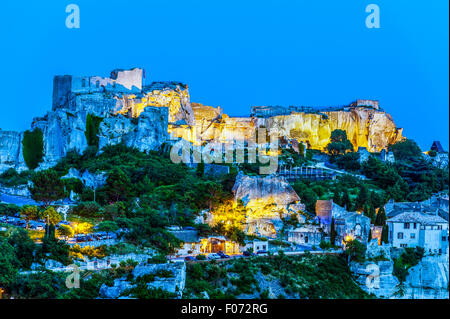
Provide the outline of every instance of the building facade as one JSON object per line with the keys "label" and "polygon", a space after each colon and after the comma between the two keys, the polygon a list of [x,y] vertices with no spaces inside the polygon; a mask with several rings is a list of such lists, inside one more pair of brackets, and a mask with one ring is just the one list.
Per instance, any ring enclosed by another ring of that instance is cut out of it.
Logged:
{"label": "building facade", "polygon": [[389,240],[393,247],[402,248],[408,248],[421,247],[425,249],[425,254],[448,254],[449,239],[448,238],[448,222],[439,216],[430,215],[417,212],[405,212],[387,220],[387,224],[389,229]]}

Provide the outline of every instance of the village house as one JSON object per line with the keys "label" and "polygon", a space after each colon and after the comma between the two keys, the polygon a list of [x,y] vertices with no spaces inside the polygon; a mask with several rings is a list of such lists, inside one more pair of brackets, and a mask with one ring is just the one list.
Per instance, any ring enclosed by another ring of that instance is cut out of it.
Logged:
{"label": "village house", "polygon": [[222,236],[211,236],[206,238],[199,238],[197,230],[170,230],[171,233],[177,238],[182,241],[181,247],[177,251],[177,255],[192,255],[214,253],[222,252],[226,254],[240,254],[240,248],[238,243],[229,240]]}
{"label": "village house", "polygon": [[247,242],[246,240],[246,245],[241,247],[240,251],[242,252],[251,251],[255,253],[256,253],[259,251],[269,251],[269,243],[268,241],[260,240],[251,240],[253,241],[248,240]]}
{"label": "village house", "polygon": [[401,248],[412,247],[420,247],[424,248],[426,254],[448,254],[448,247],[449,243],[448,238],[448,222],[441,217],[425,214],[416,211],[414,212],[404,212],[395,216],[387,220],[387,224],[389,229],[389,240],[393,247]]}
{"label": "village house", "polygon": [[324,230],[330,235],[332,220],[334,220],[334,225],[337,235],[335,244],[339,245],[344,243],[345,241],[358,239],[360,242],[367,243],[370,229],[370,218],[358,212],[349,212],[344,208],[336,204],[331,200],[318,200],[316,203],[316,211],[317,219]]}
{"label": "village house", "polygon": [[320,245],[322,238],[323,233],[318,225],[304,225],[300,227],[292,230],[287,231],[287,237],[288,241],[296,244],[309,246]]}

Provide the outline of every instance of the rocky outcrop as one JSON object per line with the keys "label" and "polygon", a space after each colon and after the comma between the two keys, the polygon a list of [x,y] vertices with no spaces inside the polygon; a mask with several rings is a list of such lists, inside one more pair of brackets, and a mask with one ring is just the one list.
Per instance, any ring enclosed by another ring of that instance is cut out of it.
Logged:
{"label": "rocky outcrop", "polygon": [[362,263],[351,262],[349,266],[351,271],[354,275],[357,283],[361,286],[362,289],[369,293],[372,293],[379,298],[384,298],[388,299],[393,298],[399,283],[398,279],[392,274],[393,270],[393,262],[388,260],[386,261],[376,261],[378,262],[369,261]]}
{"label": "rocky outcrop", "polygon": [[0,193],[2,193],[8,195],[16,196],[27,197],[27,198],[31,197],[31,194],[29,190],[28,185],[18,185],[20,186],[10,187],[1,187],[0,185]]}
{"label": "rocky outcrop", "polygon": [[[278,115],[266,117],[229,117],[218,108],[195,104],[193,108],[196,120],[194,133],[196,140],[216,140],[247,139],[255,134],[256,128],[263,127],[275,131],[278,135],[304,142],[310,145],[314,149],[323,150],[329,142],[332,131],[338,129],[345,130],[356,151],[360,147],[366,147],[369,152],[379,152],[390,144],[402,139],[402,128],[397,128],[391,116],[382,110],[369,107],[357,106],[344,107],[338,110],[319,112],[292,112],[287,115]],[[176,133],[178,137],[190,135],[180,130]]]}
{"label": "rocky outcrop", "polygon": [[114,286],[108,286],[104,283],[100,288],[99,294],[101,298],[108,299],[118,299],[121,295],[123,293],[127,290],[131,289],[132,288],[136,286],[134,285],[124,279],[115,279],[113,285]]}
{"label": "rocky outcrop", "polygon": [[[129,146],[135,147],[143,151],[155,150],[168,138],[168,122],[177,123],[181,122],[191,126],[195,121],[190,102],[188,86],[177,82],[153,82],[150,86],[142,87],[142,70],[137,68],[132,70],[114,70],[110,78],[90,77],[56,76],[54,80],[53,103],[52,110],[42,117],[34,118],[31,129],[39,128],[43,131],[44,147],[44,158],[38,169],[45,169],[54,165],[71,150],[82,152],[88,147],[86,136],[86,117],[90,114],[103,118],[102,129],[100,133],[100,147],[110,144],[115,144],[123,141]],[[19,170],[26,169],[22,155],[22,133],[0,131],[0,173],[12,167]]]}
{"label": "rocky outcrop", "polygon": [[141,277],[145,275],[151,274],[155,275],[153,281],[148,282],[147,285],[150,288],[157,289],[161,289],[177,295],[181,298],[185,286],[186,278],[186,264],[183,262],[175,262],[177,263],[157,264],[138,264],[133,271],[133,275],[137,280]]}
{"label": "rocky outcrop", "polygon": [[48,112],[47,115],[41,118],[35,118],[32,124],[32,129],[39,128],[43,132],[44,146],[44,168],[54,165],[58,162],[58,160],[66,155],[69,150],[75,150],[81,153],[88,147],[85,134],[86,126],[86,119],[87,113],[84,111],[73,113],[63,110],[54,111]]}
{"label": "rocky outcrop", "polygon": [[448,289],[449,285],[449,266],[448,257],[430,256],[425,256],[419,264],[411,268],[405,282],[406,289],[404,298],[413,299],[449,299],[449,293]]}
{"label": "rocky outcrop", "polygon": [[99,132],[99,147],[100,149],[107,145],[114,145],[123,142],[128,146],[136,148],[142,151],[148,151],[157,149],[161,144],[165,142],[168,137],[167,127],[168,125],[168,108],[160,107],[146,107],[139,117],[136,119],[129,118],[119,114],[119,115],[104,119],[100,125]]}
{"label": "rocky outcrop", "polygon": [[23,134],[18,132],[10,131],[2,131],[0,128],[0,174],[9,169],[13,168],[19,171],[26,170],[26,166],[23,157],[22,150],[22,146]]}
{"label": "rocky outcrop", "polygon": [[323,112],[324,116],[322,114],[306,113],[295,113],[284,116],[276,116],[269,118],[263,120],[265,127],[276,130],[281,136],[285,136],[309,143],[313,149],[324,149],[328,143],[332,131],[338,129],[345,130],[348,138],[353,144],[355,151],[360,147],[365,147],[371,152],[376,152],[386,148],[390,144],[402,139],[402,129],[397,128],[391,116],[383,111],[370,108],[360,107],[350,107],[339,111]]}
{"label": "rocky outcrop", "polygon": [[72,168],[70,168],[68,174],[60,178],[64,179],[75,178],[81,180],[86,187],[92,188],[96,189],[106,184],[107,174],[104,172],[93,174],[86,170],[82,173],[76,169]]}
{"label": "rocky outcrop", "polygon": [[232,190],[234,194],[235,201],[242,200],[248,210],[247,221],[247,232],[273,237],[281,229],[282,225],[281,218],[286,216],[295,212],[303,211],[305,207],[300,202],[300,198],[285,179],[277,176],[271,175],[265,177],[257,176],[248,176],[240,172],[237,176]]}
{"label": "rocky outcrop", "polygon": [[426,256],[415,266],[409,269],[408,274],[404,283],[400,284],[399,280],[393,275],[394,259],[399,257],[401,250],[392,250],[390,245],[386,245],[378,246],[376,238],[368,244],[366,252],[366,262],[362,263],[351,262],[349,266],[356,280],[365,291],[375,294],[378,298],[399,299],[449,299],[449,293],[448,289],[449,281],[449,270],[448,255],[438,256]]}

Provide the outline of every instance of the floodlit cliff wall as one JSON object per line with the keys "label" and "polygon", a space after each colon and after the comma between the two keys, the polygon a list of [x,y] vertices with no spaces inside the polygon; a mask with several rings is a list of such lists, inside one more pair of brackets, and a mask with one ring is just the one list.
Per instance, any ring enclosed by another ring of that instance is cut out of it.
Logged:
{"label": "floodlit cliff wall", "polygon": [[248,211],[247,216],[247,233],[274,237],[283,225],[281,219],[293,213],[301,212],[306,207],[300,202],[300,198],[287,181],[283,178],[271,175],[263,177],[259,176],[248,176],[240,172],[236,178],[235,184],[232,189],[235,201],[242,200]]}
{"label": "floodlit cliff wall", "polygon": [[360,107],[352,107],[347,110],[327,112],[322,112],[327,116],[325,117],[319,114],[305,113],[294,113],[290,115],[272,117],[263,120],[266,127],[277,131],[279,135],[297,139],[309,143],[313,149],[324,149],[328,143],[332,131],[338,129],[345,130],[348,138],[353,144],[355,151],[360,147],[365,147],[371,152],[377,152],[387,148],[388,145],[401,140],[402,136],[402,129],[397,128],[391,116],[383,111],[370,108]]}
{"label": "floodlit cliff wall", "polygon": [[[315,149],[323,150],[329,142],[332,131],[338,129],[345,130],[356,151],[360,147],[365,147],[371,152],[377,152],[402,139],[402,128],[397,128],[391,116],[387,113],[378,109],[358,106],[344,108],[341,110],[316,113],[294,112],[288,115],[281,115],[266,117],[249,117],[231,118],[224,114],[220,114],[220,110],[207,106],[203,106],[196,104],[194,110],[196,120],[193,134],[197,140],[211,140],[227,142],[233,139],[247,139],[254,136],[256,128],[263,127],[276,132],[279,136],[283,136],[305,142]],[[188,136],[187,132],[179,133],[179,137]]]}

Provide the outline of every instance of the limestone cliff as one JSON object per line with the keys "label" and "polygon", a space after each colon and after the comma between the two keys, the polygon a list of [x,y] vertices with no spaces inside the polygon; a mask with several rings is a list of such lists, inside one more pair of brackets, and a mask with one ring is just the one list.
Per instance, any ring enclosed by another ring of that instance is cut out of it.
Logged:
{"label": "limestone cliff", "polygon": [[371,152],[376,152],[387,148],[388,145],[401,140],[402,136],[402,129],[397,128],[391,116],[383,111],[364,107],[350,107],[339,111],[323,112],[326,116],[320,114],[306,113],[294,113],[290,115],[282,116],[277,116],[265,119],[263,123],[267,128],[274,129],[278,132],[280,136],[285,136],[309,143],[313,149],[324,149],[328,143],[332,131],[338,129],[345,130],[348,138],[353,144],[355,151],[360,147],[365,147]]}
{"label": "limestone cliff", "polygon": [[189,92],[187,85],[175,82],[153,82],[152,84],[143,88],[142,94],[138,95],[124,95],[120,98],[116,98],[118,102],[116,106],[117,113],[124,114],[130,113],[134,117],[139,117],[142,112],[149,106],[162,107],[169,107],[169,122],[175,124],[184,123],[189,125],[193,125],[195,121],[193,110],[191,108]]}
{"label": "limestone cliff", "polygon": [[13,168],[19,171],[26,169],[26,166],[23,158],[22,151],[22,144],[23,134],[21,133],[10,131],[2,131],[0,128],[0,174],[10,168]]}
{"label": "limestone cliff", "polygon": [[136,148],[142,151],[156,150],[168,137],[167,127],[168,125],[168,107],[146,107],[137,120],[120,115],[115,116],[104,119],[100,125],[99,132],[99,148],[101,149],[107,145],[114,145],[123,142],[128,146]]}
{"label": "limestone cliff", "polygon": [[247,232],[262,235],[274,237],[282,226],[281,218],[300,211],[304,210],[304,205],[300,203],[300,198],[286,180],[277,176],[270,175],[265,177],[257,176],[248,176],[240,172],[236,178],[235,184],[232,189],[235,201],[242,200],[248,210],[247,219]]}
{"label": "limestone cliff", "polygon": [[44,144],[44,162],[40,167],[45,168],[55,165],[60,158],[66,155],[69,150],[75,150],[82,153],[87,147],[87,143],[85,135],[86,123],[86,117],[87,115],[85,111],[81,111],[74,113],[63,110],[49,111],[43,118],[34,118],[32,125],[32,129],[39,128],[43,132]]}
{"label": "limestone cliff", "polygon": [[351,262],[349,266],[356,280],[365,291],[375,294],[378,298],[395,299],[449,299],[449,293],[448,289],[449,281],[449,270],[448,255],[438,256],[426,256],[415,266],[409,269],[405,282],[403,284],[403,294],[400,294],[400,281],[393,275],[394,263],[391,255],[392,249],[390,245],[379,246],[376,239],[368,243],[366,254],[366,261],[362,263]]}
{"label": "limestone cliff", "polygon": [[361,106],[352,106],[344,107],[338,110],[318,112],[290,112],[290,114],[264,117],[236,117],[230,118],[226,114],[222,114],[220,109],[195,104],[193,108],[196,120],[195,125],[190,134],[180,131],[176,134],[180,137],[193,136],[193,142],[198,142],[211,140],[227,142],[233,139],[247,139],[253,136],[256,128],[263,127],[276,132],[278,135],[305,142],[312,148],[323,150],[329,142],[332,131],[338,129],[345,130],[356,151],[360,147],[365,147],[371,152],[377,152],[402,139],[402,129],[397,127],[389,114],[379,109]]}

